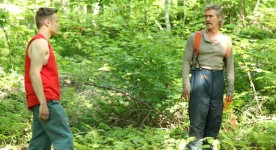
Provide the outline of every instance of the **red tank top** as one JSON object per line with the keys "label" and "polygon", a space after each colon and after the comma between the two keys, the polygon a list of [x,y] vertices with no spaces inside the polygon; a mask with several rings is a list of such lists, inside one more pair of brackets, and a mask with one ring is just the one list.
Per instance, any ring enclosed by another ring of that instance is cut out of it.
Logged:
{"label": "red tank top", "polygon": [[[51,100],[60,100],[60,87],[58,73],[57,67],[54,55],[53,50],[49,42],[48,41],[49,51],[49,59],[47,64],[43,65],[42,69],[40,73],[41,79],[42,77],[43,88],[46,99],[47,102]],[[24,78],[26,94],[26,98],[28,105],[28,110],[32,107],[40,104],[38,100],[37,96],[36,96],[31,83],[30,74],[29,76],[30,68],[30,63],[31,61],[28,55],[28,49],[30,45],[33,40],[42,38],[46,40],[48,40],[41,34],[36,34],[30,41],[26,49],[25,64],[25,74]]]}

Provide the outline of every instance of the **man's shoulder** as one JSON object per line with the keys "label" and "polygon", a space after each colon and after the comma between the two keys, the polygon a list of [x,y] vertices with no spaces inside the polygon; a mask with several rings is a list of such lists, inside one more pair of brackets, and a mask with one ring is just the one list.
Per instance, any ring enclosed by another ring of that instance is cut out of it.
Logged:
{"label": "man's shoulder", "polygon": [[229,37],[226,33],[225,33],[221,33],[226,39],[231,41],[230,35]]}
{"label": "man's shoulder", "polygon": [[33,39],[30,44],[30,47],[40,47],[41,48],[47,46],[48,48],[48,41],[47,40],[42,38],[37,38],[39,39]]}
{"label": "man's shoulder", "polygon": [[46,39],[40,38],[35,38],[37,39],[33,39],[32,42],[32,43],[37,44],[46,44],[44,43],[48,44],[48,41]]}
{"label": "man's shoulder", "polygon": [[28,49],[29,51],[30,52],[34,50],[38,52],[44,53],[45,52],[49,51],[48,41],[47,40],[42,38],[37,38],[39,39],[33,39],[30,44]]}
{"label": "man's shoulder", "polygon": [[190,34],[189,37],[190,38],[194,39],[196,35],[196,33],[200,32],[202,36],[203,32],[202,30],[197,30],[199,31],[195,31]]}
{"label": "man's shoulder", "polygon": [[196,32],[194,32],[189,35],[187,40],[193,41],[195,38]]}
{"label": "man's shoulder", "polygon": [[201,30],[197,30],[199,31],[195,31],[190,34],[190,37],[195,37],[196,33],[200,32],[201,33],[202,33]]}

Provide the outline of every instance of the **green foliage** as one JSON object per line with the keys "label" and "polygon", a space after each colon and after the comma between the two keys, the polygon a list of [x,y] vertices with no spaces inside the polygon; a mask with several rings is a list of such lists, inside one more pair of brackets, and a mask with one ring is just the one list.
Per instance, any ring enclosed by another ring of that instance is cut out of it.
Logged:
{"label": "green foliage", "polygon": [[15,71],[11,70],[11,73],[6,73],[0,66],[0,99],[7,98],[22,97],[26,96],[22,93],[23,89],[23,79],[22,75],[19,74]]}
{"label": "green foliage", "polygon": [[2,9],[0,9],[0,15],[1,17],[0,22],[0,26],[3,28],[7,22],[8,18],[8,15],[6,11]]}
{"label": "green foliage", "polygon": [[29,141],[31,134],[30,136],[30,131],[31,125],[30,123],[31,119],[30,114],[26,108],[27,108],[26,104],[25,103],[25,95],[22,91],[23,85],[22,80],[22,76],[17,73],[18,72],[13,71],[10,73],[5,73],[0,67],[0,124],[0,145],[13,144],[19,144],[23,143],[28,139]]}
{"label": "green foliage", "polygon": [[276,131],[272,126],[274,126],[273,119],[273,118],[268,117],[267,119],[265,116],[261,117],[255,117],[254,108],[250,108],[246,110],[243,110],[243,113],[238,120],[238,123],[236,127],[234,127],[227,123],[222,124],[222,129],[219,136],[219,139],[223,139],[225,140],[221,140],[222,149],[273,149],[275,146],[275,137],[274,135]]}
{"label": "green foliage", "polygon": [[188,142],[185,140],[181,140],[170,135],[170,132],[173,132],[173,130],[154,129],[147,127],[140,129],[129,126],[125,128],[121,128],[117,127],[111,128],[107,125],[101,124],[96,128],[92,128],[87,132],[82,134],[76,135],[76,148],[79,149],[112,149],[110,148],[119,149],[173,149],[177,149],[181,143],[184,144]]}
{"label": "green foliage", "polygon": [[30,121],[31,121],[30,114],[26,108],[26,106],[24,103],[20,102],[16,99],[6,99],[0,101],[0,110],[1,116],[0,114],[1,119],[0,124],[0,144],[2,145],[6,145],[7,143],[12,144],[18,144],[25,143],[25,141],[30,139],[31,136],[30,131],[31,126]]}

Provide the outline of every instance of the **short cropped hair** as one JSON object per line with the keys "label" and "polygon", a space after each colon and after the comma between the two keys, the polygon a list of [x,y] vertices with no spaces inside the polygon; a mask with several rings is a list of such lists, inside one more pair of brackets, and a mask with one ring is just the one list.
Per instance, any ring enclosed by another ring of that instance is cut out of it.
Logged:
{"label": "short cropped hair", "polygon": [[43,25],[43,23],[45,20],[46,19],[50,17],[54,14],[58,12],[58,10],[54,8],[50,8],[42,7],[38,9],[36,13],[35,20],[36,18],[36,25],[39,30]]}
{"label": "short cropped hair", "polygon": [[[209,10],[215,10],[216,12],[217,17],[221,16],[223,19],[223,11],[222,7],[216,4],[208,4],[207,7],[206,5],[204,10],[205,12]],[[219,26],[221,27],[223,25],[223,21],[221,19]]]}

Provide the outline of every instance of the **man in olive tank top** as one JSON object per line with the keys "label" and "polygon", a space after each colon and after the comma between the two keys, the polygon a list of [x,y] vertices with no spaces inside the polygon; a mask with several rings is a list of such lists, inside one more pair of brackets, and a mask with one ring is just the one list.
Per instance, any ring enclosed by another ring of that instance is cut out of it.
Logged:
{"label": "man in olive tank top", "polygon": [[[211,137],[215,138],[219,132],[222,120],[224,85],[224,69],[226,74],[226,81],[227,85],[226,90],[226,99],[230,102],[232,101],[234,85],[234,74],[233,57],[232,46],[230,38],[221,32],[219,31],[222,24],[223,15],[221,6],[211,4],[206,6],[204,11],[206,28],[201,31],[191,34],[187,41],[184,54],[182,78],[183,82],[183,86],[182,97],[187,100],[189,100],[189,117],[190,121],[189,136],[197,139],[189,144],[189,149],[201,149],[202,139],[206,137]],[[199,45],[198,56],[195,52],[196,34],[200,34],[200,41],[197,41]],[[191,64],[194,64],[191,79],[189,77],[189,73],[191,69]]]}
{"label": "man in olive tank top", "polygon": [[25,74],[24,78],[26,94],[26,98],[28,107],[33,113],[32,136],[29,146],[29,150],[50,150],[53,144],[55,150],[73,150],[73,136],[69,127],[68,118],[63,108],[60,104],[60,89],[58,71],[52,46],[50,45],[49,40],[51,36],[57,34],[59,25],[58,21],[57,10],[54,8],[39,8],[36,14],[36,24],[39,32],[30,40],[26,49],[25,64]]}

